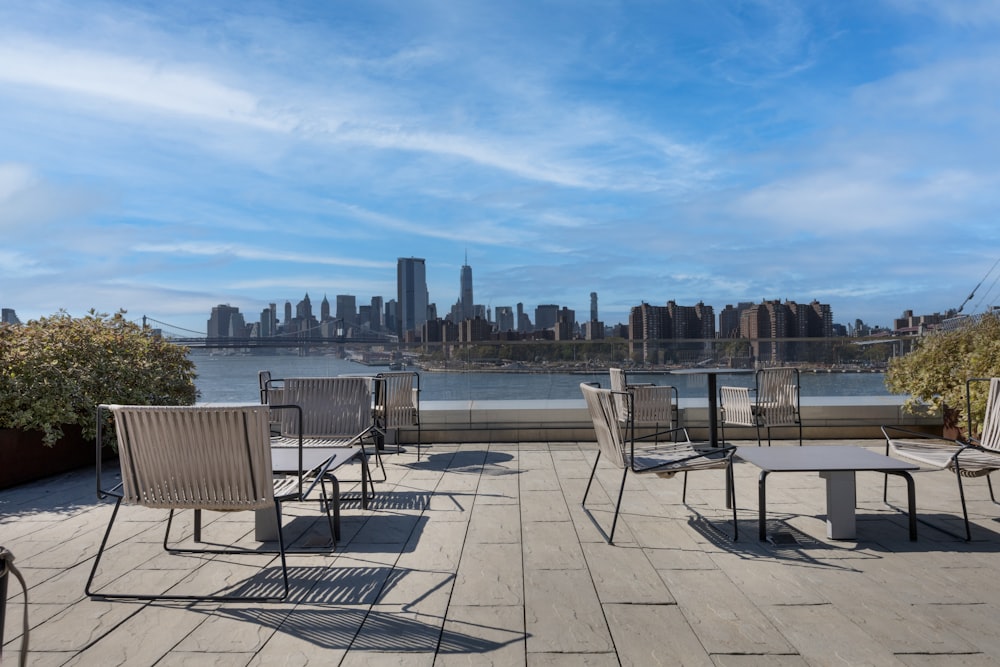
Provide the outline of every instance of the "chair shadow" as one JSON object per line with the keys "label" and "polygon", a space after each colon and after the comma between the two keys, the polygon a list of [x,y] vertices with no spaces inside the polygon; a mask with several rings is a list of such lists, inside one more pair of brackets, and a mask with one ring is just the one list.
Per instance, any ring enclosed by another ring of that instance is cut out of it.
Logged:
{"label": "chair shadow", "polygon": [[430,454],[420,461],[402,464],[404,467],[416,470],[428,470],[464,474],[476,474],[499,475],[519,474],[519,471],[505,468],[499,466],[514,459],[514,455],[504,452],[489,450],[463,450],[455,452]]}
{"label": "chair shadow", "polygon": [[[421,613],[411,605],[405,606],[397,613],[371,607],[389,591],[403,581],[410,571],[387,566],[324,568],[290,567],[289,577],[292,591],[287,602],[297,605],[291,609],[281,606],[221,606],[215,609],[188,605],[191,610],[261,625],[310,643],[322,649],[374,651],[403,653],[435,651],[439,653],[464,654],[486,653],[525,639],[527,634],[506,629],[465,623],[459,619],[449,619],[447,628],[442,617]],[[257,595],[278,592],[281,588],[280,570],[269,568],[238,592]],[[493,640],[455,629],[462,625],[481,628],[491,635],[505,638]],[[415,600],[414,604],[450,581],[444,579]]]}

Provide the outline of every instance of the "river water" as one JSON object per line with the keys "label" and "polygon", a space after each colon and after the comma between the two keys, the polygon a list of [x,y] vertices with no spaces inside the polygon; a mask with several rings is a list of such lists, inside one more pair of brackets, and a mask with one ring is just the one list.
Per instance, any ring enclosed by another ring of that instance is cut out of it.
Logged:
{"label": "river water", "polygon": [[[331,355],[298,356],[289,354],[219,355],[192,350],[191,357],[197,367],[196,385],[202,402],[255,402],[259,400],[258,371],[269,370],[274,378],[374,374],[389,369],[378,366],[367,366]],[[581,397],[579,386],[580,382],[598,382],[604,387],[610,386],[607,372],[579,373],[452,372],[420,372],[421,400],[510,400],[577,399]],[[801,396],[888,396],[882,373],[849,373],[803,372],[801,376]],[[681,398],[700,398],[705,396],[706,378],[702,375],[677,376],[665,373],[649,374],[633,375],[633,380],[677,387]],[[753,375],[721,376],[718,383],[734,386],[753,386]]]}

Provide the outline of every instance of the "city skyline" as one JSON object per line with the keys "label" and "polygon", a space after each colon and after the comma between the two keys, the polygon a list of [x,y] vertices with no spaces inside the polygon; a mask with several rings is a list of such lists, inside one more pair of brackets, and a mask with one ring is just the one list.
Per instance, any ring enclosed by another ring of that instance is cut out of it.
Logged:
{"label": "city skyline", "polygon": [[585,314],[592,291],[600,294],[602,320],[623,323],[635,303],[731,304],[798,297],[828,303],[840,321],[887,326],[906,309],[928,314],[956,308],[982,282],[964,313],[981,312],[1000,301],[1000,285],[990,277],[1000,254],[1000,230],[994,220],[1000,186],[1000,110],[993,99],[1000,80],[1000,5],[978,1],[878,0],[871,2],[626,3],[611,2],[405,3],[138,3],[118,0],[0,4],[0,301],[26,321],[65,310],[75,315],[123,309],[200,331],[209,307],[296,300],[307,292],[393,296],[397,256],[425,257],[427,286],[442,315],[463,298],[456,288],[464,265],[476,269],[475,301],[487,307],[556,303]]}

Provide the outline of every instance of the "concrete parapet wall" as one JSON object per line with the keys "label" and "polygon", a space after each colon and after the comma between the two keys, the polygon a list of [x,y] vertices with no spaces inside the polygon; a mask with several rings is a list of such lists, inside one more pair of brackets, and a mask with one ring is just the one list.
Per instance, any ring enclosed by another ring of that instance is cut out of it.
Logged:
{"label": "concrete parapet wall", "polygon": [[[421,401],[422,440],[426,443],[471,443],[548,441],[559,442],[594,440],[593,430],[583,399],[563,400]],[[942,425],[941,413],[914,415],[902,412],[903,397],[815,397],[802,400],[803,438],[810,439],[881,438],[880,425],[893,425],[940,433]],[[693,440],[708,439],[708,409],[706,400],[682,399],[679,406],[681,425],[687,427]],[[726,428],[726,438],[737,440],[757,439],[755,428]],[[796,428],[775,428],[771,435],[777,439],[797,438]],[[398,434],[402,444],[416,442],[416,429],[407,429]]]}

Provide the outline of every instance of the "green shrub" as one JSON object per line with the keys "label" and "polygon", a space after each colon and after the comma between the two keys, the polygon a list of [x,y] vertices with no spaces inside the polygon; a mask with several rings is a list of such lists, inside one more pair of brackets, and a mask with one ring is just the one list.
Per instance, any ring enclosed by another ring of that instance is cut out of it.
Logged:
{"label": "green shrub", "polygon": [[[994,314],[986,314],[979,319],[952,330],[932,333],[922,338],[910,354],[890,360],[884,382],[891,393],[911,394],[904,404],[904,410],[915,412],[925,405],[943,411],[946,426],[965,427],[968,417],[966,413],[966,383],[968,379],[1000,377],[1000,317]],[[986,383],[972,383],[972,423],[981,426],[986,408]]]}
{"label": "green shrub", "polygon": [[94,438],[96,405],[104,403],[166,405],[192,404],[196,401],[195,365],[187,356],[187,348],[169,343],[125,318],[123,310],[112,316],[91,311],[86,317],[74,318],[63,312],[22,325],[0,325],[0,427],[43,431],[45,444],[54,444],[62,435],[62,426],[78,424],[87,439]]}

